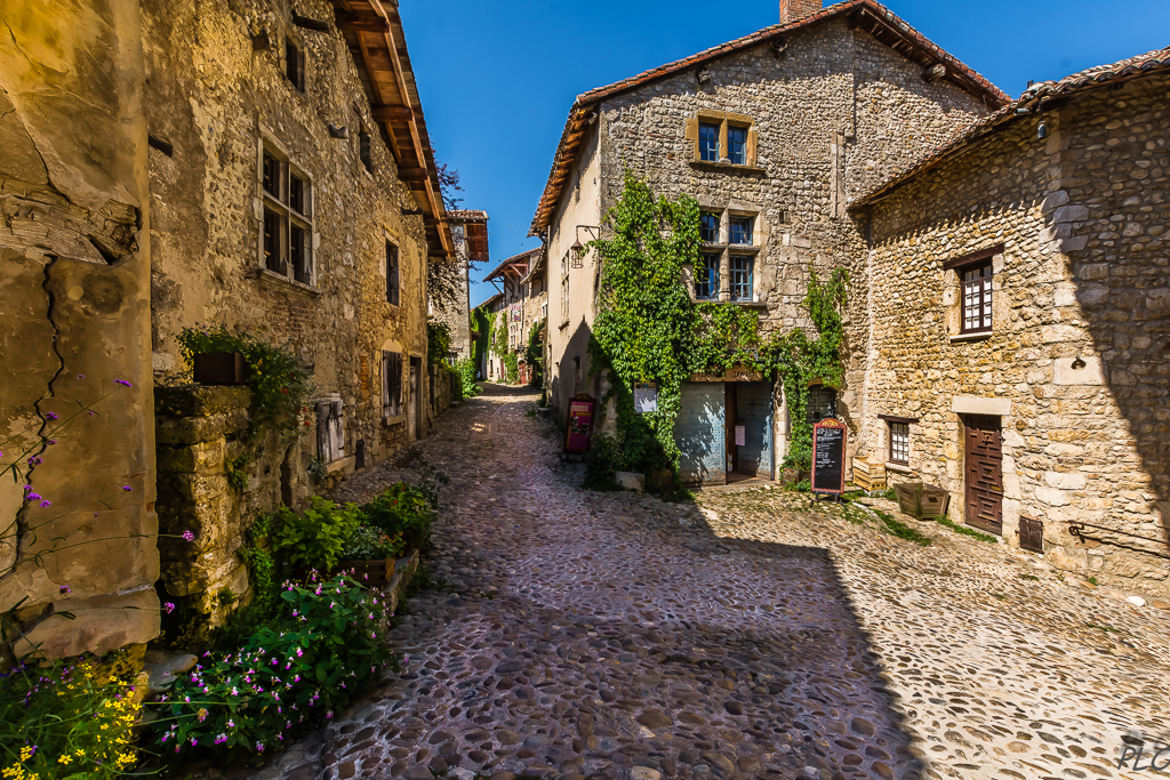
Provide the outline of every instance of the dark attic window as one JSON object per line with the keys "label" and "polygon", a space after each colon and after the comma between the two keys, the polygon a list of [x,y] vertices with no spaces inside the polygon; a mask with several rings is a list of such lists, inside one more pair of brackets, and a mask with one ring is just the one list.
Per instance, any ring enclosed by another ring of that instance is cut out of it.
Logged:
{"label": "dark attic window", "polygon": [[286,38],[286,75],[288,79],[299,92],[305,92],[305,56],[303,50],[290,38]]}
{"label": "dark attic window", "polygon": [[371,137],[368,129],[363,123],[359,130],[359,156],[363,165],[368,172],[373,172],[373,166],[371,148]]}

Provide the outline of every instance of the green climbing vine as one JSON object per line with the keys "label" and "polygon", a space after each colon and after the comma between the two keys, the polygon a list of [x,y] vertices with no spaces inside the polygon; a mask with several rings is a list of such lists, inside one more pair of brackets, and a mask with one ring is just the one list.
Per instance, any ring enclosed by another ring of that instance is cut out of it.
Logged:
{"label": "green climbing vine", "polygon": [[[679,453],[673,430],[680,410],[682,384],[694,374],[721,375],[734,368],[749,368],[771,379],[781,378],[793,423],[788,465],[806,468],[811,452],[811,428],[804,419],[809,385],[819,383],[839,388],[843,378],[841,355],[844,336],[841,316],[848,282],[847,271],[837,268],[824,283],[812,268],[804,303],[816,332],[815,337],[798,328],[785,335],[761,335],[759,311],[728,303],[694,303],[687,288],[687,272],[693,272],[700,257],[699,206],[689,195],[674,201],[655,196],[647,185],[627,173],[623,195],[606,216],[606,237],[591,243],[602,259],[597,314],[590,346],[593,370],[611,372],[610,395],[616,408],[618,468],[644,470],[677,466]],[[658,391],[658,411],[640,415],[634,410],[632,390],[635,383],[655,383]]]}

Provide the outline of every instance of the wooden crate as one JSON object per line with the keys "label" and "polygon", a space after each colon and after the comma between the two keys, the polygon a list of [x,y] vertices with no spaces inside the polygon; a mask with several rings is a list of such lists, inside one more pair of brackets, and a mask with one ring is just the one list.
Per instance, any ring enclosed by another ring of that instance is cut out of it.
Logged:
{"label": "wooden crate", "polygon": [[852,461],[852,480],[854,484],[866,491],[881,490],[887,486],[885,465],[879,462],[874,462],[862,457],[855,456]]}
{"label": "wooden crate", "polygon": [[941,488],[919,482],[895,485],[895,489],[901,510],[918,519],[933,519],[946,516],[947,509],[949,504],[949,494]]}

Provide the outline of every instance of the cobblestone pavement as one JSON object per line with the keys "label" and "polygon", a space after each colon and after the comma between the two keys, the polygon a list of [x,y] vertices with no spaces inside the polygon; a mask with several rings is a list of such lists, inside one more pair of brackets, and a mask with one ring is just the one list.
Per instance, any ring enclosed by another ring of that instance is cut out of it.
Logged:
{"label": "cobblestone pavement", "polygon": [[726,778],[1042,778],[1157,777],[1149,771],[1117,770],[1123,735],[1163,736],[1170,732],[1170,614],[1150,606],[1136,609],[1116,593],[1051,569],[1034,557],[956,534],[935,524],[909,522],[936,540],[929,548],[891,536],[857,509],[847,519],[840,507],[760,486],[702,491],[696,504],[666,504],[647,495],[580,491],[578,473],[562,465],[532,396],[490,387],[487,394],[445,414],[435,435],[416,447],[404,465],[366,472],[343,489],[347,498],[364,498],[408,468],[449,477],[428,565],[432,585],[414,597],[391,638],[407,659],[402,671],[320,734],[289,753],[255,778]]}

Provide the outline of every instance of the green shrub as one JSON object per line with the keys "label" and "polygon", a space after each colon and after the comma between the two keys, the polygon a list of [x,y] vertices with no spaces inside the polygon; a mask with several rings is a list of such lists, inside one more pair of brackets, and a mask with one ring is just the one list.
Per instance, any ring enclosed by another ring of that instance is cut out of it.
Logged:
{"label": "green shrub", "polygon": [[475,360],[468,358],[457,362],[456,369],[459,374],[462,387],[462,394],[464,398],[471,398],[481,393],[482,389],[476,382],[476,369]]}
{"label": "green shrub", "polygon": [[335,567],[347,542],[357,530],[361,522],[360,510],[355,504],[349,503],[341,505],[320,497],[313,497],[308,508],[299,514],[286,506],[277,511],[272,521],[272,536],[274,550],[282,555],[291,565],[305,569],[314,568],[323,571],[330,571]]}
{"label": "green shrub", "polygon": [[423,488],[399,482],[394,484],[361,508],[365,522],[379,529],[391,537],[399,536],[408,548],[421,548],[428,542],[434,519],[435,501]]}
{"label": "green shrub", "polygon": [[82,658],[75,662],[57,662],[47,666],[21,666],[0,678],[0,777],[16,780],[30,780],[35,777],[79,780],[125,776],[138,762],[134,729],[141,707],[129,682],[92,658]]}
{"label": "green shrub", "polygon": [[266,750],[278,749],[290,738],[329,718],[381,676],[391,657],[383,639],[389,619],[380,595],[364,589],[349,576],[340,575],[323,582],[313,579],[305,586],[287,585],[281,596],[282,607],[278,619],[256,631],[231,653],[206,654],[188,676],[181,678],[160,706],[161,716],[152,726],[153,742],[173,759],[186,760],[197,755],[261,759]]}
{"label": "green shrub", "polygon": [[340,557],[344,560],[370,560],[400,557],[406,549],[401,534],[389,535],[378,527],[362,524],[346,541]]}
{"label": "green shrub", "polygon": [[606,433],[597,433],[592,436],[589,449],[585,459],[585,473],[583,485],[586,489],[597,490],[615,490],[619,488],[616,478],[616,472],[621,465],[622,451],[616,438]]}
{"label": "green shrub", "polygon": [[428,344],[428,361],[432,364],[446,364],[450,351],[450,327],[444,323],[430,322],[427,324]]}
{"label": "green shrub", "polygon": [[298,432],[302,425],[302,411],[313,394],[310,372],[289,350],[270,345],[247,333],[235,335],[221,325],[214,328],[185,328],[177,337],[184,358],[191,367],[195,355],[219,352],[242,353],[246,368],[245,384],[252,390],[249,412],[250,431],[254,434],[264,426],[272,426],[285,433]]}

